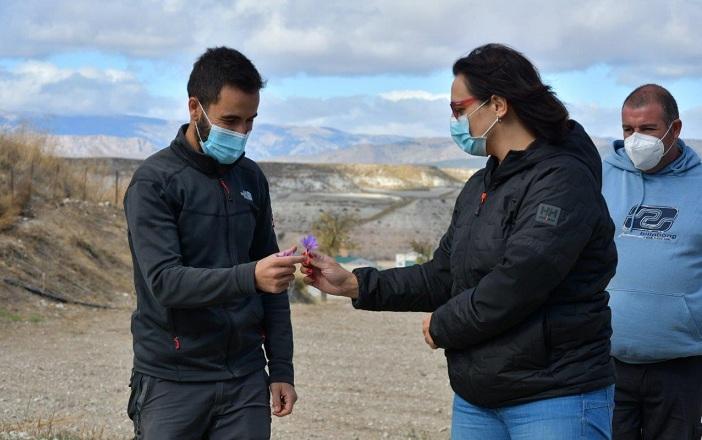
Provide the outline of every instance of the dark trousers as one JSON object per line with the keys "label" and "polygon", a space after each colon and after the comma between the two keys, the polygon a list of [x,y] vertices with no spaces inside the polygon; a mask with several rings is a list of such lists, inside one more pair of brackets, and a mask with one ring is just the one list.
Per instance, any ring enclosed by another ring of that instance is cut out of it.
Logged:
{"label": "dark trousers", "polygon": [[264,369],[244,377],[220,382],[172,382],[137,373],[133,375],[131,386],[132,390],[128,406],[128,414],[134,423],[135,439],[154,440],[160,439],[179,440],[228,440],[232,439],[253,440],[266,440],[270,438],[271,417],[269,399],[268,377]]}
{"label": "dark trousers", "polygon": [[613,440],[699,440],[702,436],[701,420],[702,416],[702,356],[670,360],[665,362],[646,364],[628,364],[615,359],[616,373],[615,405],[613,421]]}

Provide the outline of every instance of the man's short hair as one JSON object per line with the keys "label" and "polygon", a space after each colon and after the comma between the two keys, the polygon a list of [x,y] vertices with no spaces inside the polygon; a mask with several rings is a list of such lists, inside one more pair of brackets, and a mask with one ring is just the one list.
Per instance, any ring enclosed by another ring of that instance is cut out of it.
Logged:
{"label": "man's short hair", "polygon": [[622,107],[639,108],[653,103],[657,103],[662,107],[664,120],[668,126],[675,120],[679,119],[679,113],[676,101],[670,92],[662,86],[655,84],[646,84],[638,87],[628,95],[624,102]]}
{"label": "man's short hair", "polygon": [[218,101],[220,92],[224,86],[230,86],[240,90],[245,93],[252,94],[263,88],[265,83],[257,69],[249,59],[237,50],[226,47],[208,48],[205,53],[200,56],[194,64],[187,86],[188,96],[197,98],[204,108]]}

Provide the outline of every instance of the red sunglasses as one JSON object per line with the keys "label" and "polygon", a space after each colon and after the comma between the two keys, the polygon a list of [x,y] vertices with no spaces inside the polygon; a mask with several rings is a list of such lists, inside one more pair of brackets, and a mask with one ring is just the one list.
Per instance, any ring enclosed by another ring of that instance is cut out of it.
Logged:
{"label": "red sunglasses", "polygon": [[466,99],[458,101],[451,101],[450,106],[453,116],[457,119],[460,115],[460,111],[472,103],[479,100],[475,97],[471,97]]}

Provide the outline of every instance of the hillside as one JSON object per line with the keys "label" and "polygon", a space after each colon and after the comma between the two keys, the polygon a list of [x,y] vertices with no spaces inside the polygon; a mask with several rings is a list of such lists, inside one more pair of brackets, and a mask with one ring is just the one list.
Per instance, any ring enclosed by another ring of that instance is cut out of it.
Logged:
{"label": "hillside", "polygon": [[78,302],[97,307],[121,307],[131,299],[131,261],[128,251],[123,215],[110,199],[114,198],[113,192],[106,189],[101,179],[94,177],[105,169],[95,165],[79,167],[65,160],[44,155],[39,148],[44,139],[30,135],[0,136],[0,184],[5,190],[0,201],[0,309],[24,318],[28,313],[41,315],[53,313],[51,307],[62,305],[61,301]]}
{"label": "hillside", "polygon": [[[32,135],[0,135],[0,186],[13,189],[0,202],[0,310],[22,319],[35,315],[52,314],[60,303],[50,300],[48,296],[103,307],[130,307],[133,300],[131,263],[121,202],[128,180],[141,161],[122,159],[61,159],[45,155],[40,149],[45,138]],[[471,173],[464,170],[441,170],[435,167],[403,165],[354,165],[261,163],[271,185],[271,195],[280,246],[293,244],[310,229],[322,210],[355,215],[357,222],[353,232],[357,246],[353,252],[369,258],[393,259],[395,253],[410,251],[408,238],[422,231],[429,240],[438,240],[448,223],[454,196]]]}
{"label": "hillside", "polygon": [[[299,191],[325,191],[340,192],[371,191],[376,190],[385,191],[406,190],[455,185],[466,180],[459,177],[452,175],[439,168],[427,166],[405,165],[357,164],[319,164],[263,162],[260,164],[270,183],[272,190],[280,192]],[[470,173],[464,172],[466,176]]]}
{"label": "hillside", "polygon": [[[257,161],[321,163],[425,164],[465,168],[481,168],[484,159],[467,156],[454,145],[447,131],[445,136],[433,137],[412,137],[389,135],[370,135],[351,133],[328,127],[283,126],[262,123],[256,125],[247,143],[247,155]],[[170,143],[182,122],[161,119],[122,115],[108,116],[75,116],[32,114],[5,114],[0,111],[0,128],[26,126],[47,134],[47,144],[53,152],[60,156],[76,158],[95,157],[115,157],[143,159]],[[606,153],[613,139],[592,134],[594,142],[602,153]],[[699,151],[702,151],[702,140],[688,138],[683,131],[683,139]]]}

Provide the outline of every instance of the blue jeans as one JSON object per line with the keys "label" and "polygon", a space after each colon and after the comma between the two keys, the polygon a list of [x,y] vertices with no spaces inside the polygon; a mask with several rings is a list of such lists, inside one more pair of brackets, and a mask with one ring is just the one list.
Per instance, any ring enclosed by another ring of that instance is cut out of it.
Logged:
{"label": "blue jeans", "polygon": [[483,440],[572,440],[576,439],[601,440],[612,438],[612,420],[614,404],[614,385],[590,392],[548,399],[494,409],[490,409],[472,405],[456,394],[454,400],[451,433],[451,440],[468,440],[472,439]]}

